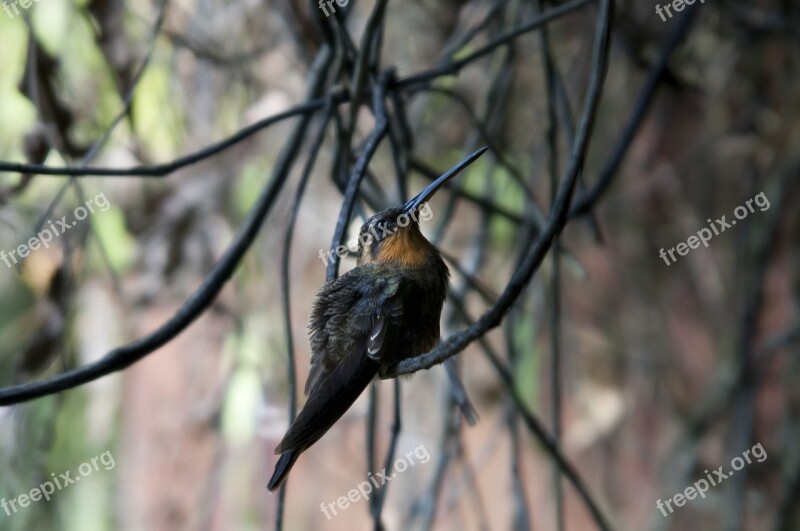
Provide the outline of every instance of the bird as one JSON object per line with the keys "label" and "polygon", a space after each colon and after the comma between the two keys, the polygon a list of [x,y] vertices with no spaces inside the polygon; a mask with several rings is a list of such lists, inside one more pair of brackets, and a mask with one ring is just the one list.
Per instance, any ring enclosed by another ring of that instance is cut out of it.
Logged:
{"label": "bird", "polygon": [[268,491],[275,491],[284,481],[300,455],[319,440],[352,405],[375,377],[383,374],[400,361],[418,356],[432,349],[440,339],[439,322],[449,283],[449,271],[438,250],[420,231],[418,213],[438,190],[484,153],[489,147],[483,147],[465,158],[400,207],[388,208],[373,215],[359,228],[357,266],[339,278],[327,281],[316,295],[309,322],[311,356],[309,373],[305,386],[307,401],[274,451],[280,456],[268,484]]}

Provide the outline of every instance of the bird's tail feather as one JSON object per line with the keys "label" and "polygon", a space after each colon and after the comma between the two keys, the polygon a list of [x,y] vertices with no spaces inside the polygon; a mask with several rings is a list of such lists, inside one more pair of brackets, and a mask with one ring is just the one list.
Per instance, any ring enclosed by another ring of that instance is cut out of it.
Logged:
{"label": "bird's tail feather", "polygon": [[366,388],[377,373],[380,365],[365,354],[352,355],[345,359],[329,374],[316,385],[309,395],[309,399],[274,452],[283,454],[277,464],[268,488],[271,492],[280,485],[299,456],[303,451],[318,441],[351,406]]}
{"label": "bird's tail feather", "polygon": [[379,364],[365,355],[361,356],[351,356],[344,360],[313,389],[305,405],[276,449],[276,453],[283,453],[291,449],[306,449],[312,445],[327,432],[352,405],[378,372]]}
{"label": "bird's tail feather", "polygon": [[296,450],[291,450],[283,454],[282,454],[276,465],[275,469],[267,487],[269,491],[275,491],[283,482],[302,451]]}

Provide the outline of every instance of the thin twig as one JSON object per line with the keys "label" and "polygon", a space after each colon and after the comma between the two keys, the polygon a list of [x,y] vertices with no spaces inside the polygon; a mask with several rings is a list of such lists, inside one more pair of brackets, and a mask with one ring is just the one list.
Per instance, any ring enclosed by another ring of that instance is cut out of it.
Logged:
{"label": "thin twig", "polygon": [[[332,116],[333,107],[330,103],[326,108],[320,123],[319,129],[312,145],[298,185],[285,235],[281,265],[281,290],[284,319],[285,332],[287,343],[287,381],[289,385],[289,404],[288,408],[290,425],[295,419],[297,407],[297,395],[296,388],[297,382],[294,346],[292,334],[291,313],[290,284],[289,280],[291,245],[301,202],[309,179],[324,140],[326,130]],[[276,514],[276,531],[281,531],[283,527],[283,519],[287,480],[280,486]]]}

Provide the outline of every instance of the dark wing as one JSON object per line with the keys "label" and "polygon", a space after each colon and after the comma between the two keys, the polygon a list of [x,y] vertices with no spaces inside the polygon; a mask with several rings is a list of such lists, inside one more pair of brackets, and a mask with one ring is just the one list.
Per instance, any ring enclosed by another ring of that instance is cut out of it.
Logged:
{"label": "dark wing", "polygon": [[308,400],[276,449],[276,454],[295,450],[303,451],[318,441],[342,416],[352,405],[376,375],[380,365],[366,355],[363,349],[360,354],[349,356],[321,379],[311,390]]}
{"label": "dark wing", "polygon": [[309,326],[311,333],[311,366],[305,388],[306,395],[350,355],[357,352],[362,353],[366,349],[367,355],[374,360],[379,360],[387,333],[391,326],[389,321],[400,314],[402,307],[398,293],[401,281],[398,276],[390,275],[382,268],[370,264],[357,267],[336,280],[326,283],[318,294],[312,313]]}
{"label": "dark wing", "polygon": [[275,451],[281,453],[297,450],[302,451],[316,442],[351,406],[378,372],[381,358],[391,350],[393,331],[393,321],[401,312],[401,299],[397,296],[400,282],[399,278],[381,275],[371,266],[363,266],[353,270],[338,280],[325,285],[318,296],[311,318],[312,365],[306,385],[308,400]]}

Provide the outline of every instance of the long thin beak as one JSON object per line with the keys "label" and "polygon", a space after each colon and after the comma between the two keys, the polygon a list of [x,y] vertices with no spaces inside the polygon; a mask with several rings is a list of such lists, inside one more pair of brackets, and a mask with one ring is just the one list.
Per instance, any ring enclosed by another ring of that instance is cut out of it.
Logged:
{"label": "long thin beak", "polygon": [[409,214],[432,197],[446,182],[460,173],[465,168],[481,156],[488,148],[488,145],[476,151],[462,160],[455,166],[439,177],[424,189],[416,196],[403,205],[403,213]]}

